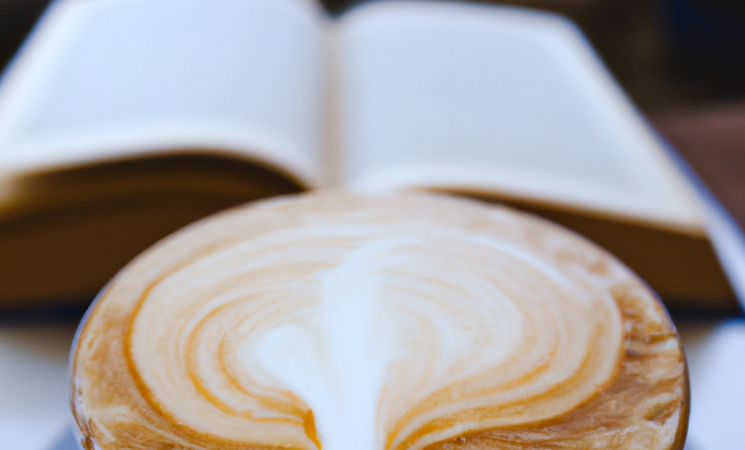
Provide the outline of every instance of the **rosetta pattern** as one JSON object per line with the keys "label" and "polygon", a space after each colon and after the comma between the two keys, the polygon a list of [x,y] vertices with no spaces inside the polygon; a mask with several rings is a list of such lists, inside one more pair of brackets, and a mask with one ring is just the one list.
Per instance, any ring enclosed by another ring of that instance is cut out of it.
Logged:
{"label": "rosetta pattern", "polygon": [[[160,441],[214,448],[270,448],[276,445],[310,449],[341,450],[415,449],[469,445],[475,448],[524,448],[562,442],[535,430],[559,430],[558,423],[580,423],[576,412],[590,408],[598,418],[609,395],[617,389],[619,398],[632,394],[617,387],[637,376],[629,372],[629,349],[648,337],[632,339],[635,324],[660,315],[659,306],[648,294],[619,295],[636,282],[625,269],[585,243],[536,222],[503,211],[487,214],[477,207],[457,205],[466,218],[431,220],[437,213],[437,202],[403,199],[422,211],[405,210],[399,205],[360,206],[355,198],[343,207],[326,202],[310,211],[299,209],[296,221],[276,213],[286,205],[264,206],[266,224],[240,232],[241,225],[253,225],[250,214],[217,227],[223,235],[194,245],[164,271],[152,257],[139,262],[143,272],[157,273],[143,288],[124,288],[121,279],[104,294],[85,328],[99,327],[106,308],[129,308],[128,320],[109,328],[120,335],[120,352],[132,384],[120,390],[125,402],[115,411],[98,396],[82,392],[80,376],[75,377],[77,419],[87,440],[98,434],[97,446],[118,434],[146,430],[142,448]],[[679,362],[667,379],[670,390],[680,389],[680,350],[670,332],[654,353],[642,345],[641,351],[653,363],[664,356]],[[667,420],[653,436],[670,439],[670,424],[681,405],[669,400],[654,420]],[[78,346],[95,355],[102,344],[84,332]],[[638,379],[630,387],[649,389],[657,384]],[[569,440],[566,448],[584,444]],[[113,297],[131,299],[117,304]],[[85,365],[96,361],[88,354]]]}

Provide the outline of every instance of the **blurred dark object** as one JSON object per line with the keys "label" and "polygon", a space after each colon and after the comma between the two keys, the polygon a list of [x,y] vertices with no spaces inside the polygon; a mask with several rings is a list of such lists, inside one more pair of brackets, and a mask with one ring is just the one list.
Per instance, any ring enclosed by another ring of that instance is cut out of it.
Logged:
{"label": "blurred dark object", "polygon": [[0,68],[4,67],[12,57],[16,50],[41,14],[46,7],[48,1],[44,0],[0,0]]}
{"label": "blurred dark object", "polygon": [[7,307],[0,308],[0,329],[5,326],[32,325],[76,324],[80,322],[89,306],[89,302],[79,302],[77,303],[65,303],[58,305],[50,305]]}
{"label": "blurred dark object", "polygon": [[361,3],[361,1],[357,0],[322,0],[321,2],[324,6],[327,11],[332,14],[338,14],[344,11],[354,4]]}
{"label": "blurred dark object", "polygon": [[734,95],[741,96],[745,95],[745,28],[745,3],[740,0],[665,0],[662,5],[663,31],[666,38],[666,47],[665,62],[671,75],[677,74],[708,97],[725,97]]}

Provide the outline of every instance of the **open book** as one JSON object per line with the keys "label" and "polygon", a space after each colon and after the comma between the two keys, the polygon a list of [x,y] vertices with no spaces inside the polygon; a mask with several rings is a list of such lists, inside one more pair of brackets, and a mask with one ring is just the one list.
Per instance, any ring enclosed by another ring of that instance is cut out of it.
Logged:
{"label": "open book", "polygon": [[562,17],[516,8],[434,2],[384,2],[361,5],[337,19],[327,18],[315,2],[296,0],[63,0],[53,4],[2,78],[0,89],[0,305],[29,305],[52,301],[89,300],[117,270],[144,248],[173,230],[214,211],[262,197],[324,187],[337,187],[376,192],[404,189],[425,189],[507,203],[545,216],[573,228],[611,251],[646,279],[670,305],[724,309],[735,307],[735,298],[706,234],[702,199],[606,71],[578,30]]}

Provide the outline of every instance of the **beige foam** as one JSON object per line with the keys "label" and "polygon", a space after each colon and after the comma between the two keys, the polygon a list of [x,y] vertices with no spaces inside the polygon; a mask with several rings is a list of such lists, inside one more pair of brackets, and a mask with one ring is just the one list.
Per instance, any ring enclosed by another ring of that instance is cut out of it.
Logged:
{"label": "beige foam", "polygon": [[113,448],[125,441],[131,447],[156,448],[184,445],[206,448],[236,448],[415,449],[455,445],[479,448],[539,448],[543,446],[668,449],[681,444],[687,410],[685,364],[675,331],[657,300],[629,271],[601,250],[557,227],[511,211],[460,200],[413,195],[373,197],[326,193],[268,202],[227,213],[192,226],[152,248],[120,273],[99,299],[81,333],[74,358],[74,411],[86,447]]}

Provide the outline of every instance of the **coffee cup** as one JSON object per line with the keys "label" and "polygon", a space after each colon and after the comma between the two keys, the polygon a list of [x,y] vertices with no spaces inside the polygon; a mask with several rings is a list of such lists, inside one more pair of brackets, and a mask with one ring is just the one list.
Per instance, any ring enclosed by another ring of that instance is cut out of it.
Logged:
{"label": "coffee cup", "polygon": [[151,448],[248,449],[278,448],[338,450],[580,448],[682,450],[687,425],[688,381],[684,355],[675,329],[660,301],[637,276],[611,255],[580,236],[547,221],[509,209],[468,200],[421,194],[371,196],[338,192],[323,192],[260,202],[212,216],[164,239],[130,263],[103,290],[80,326],[71,357],[72,409],[81,449]]}

